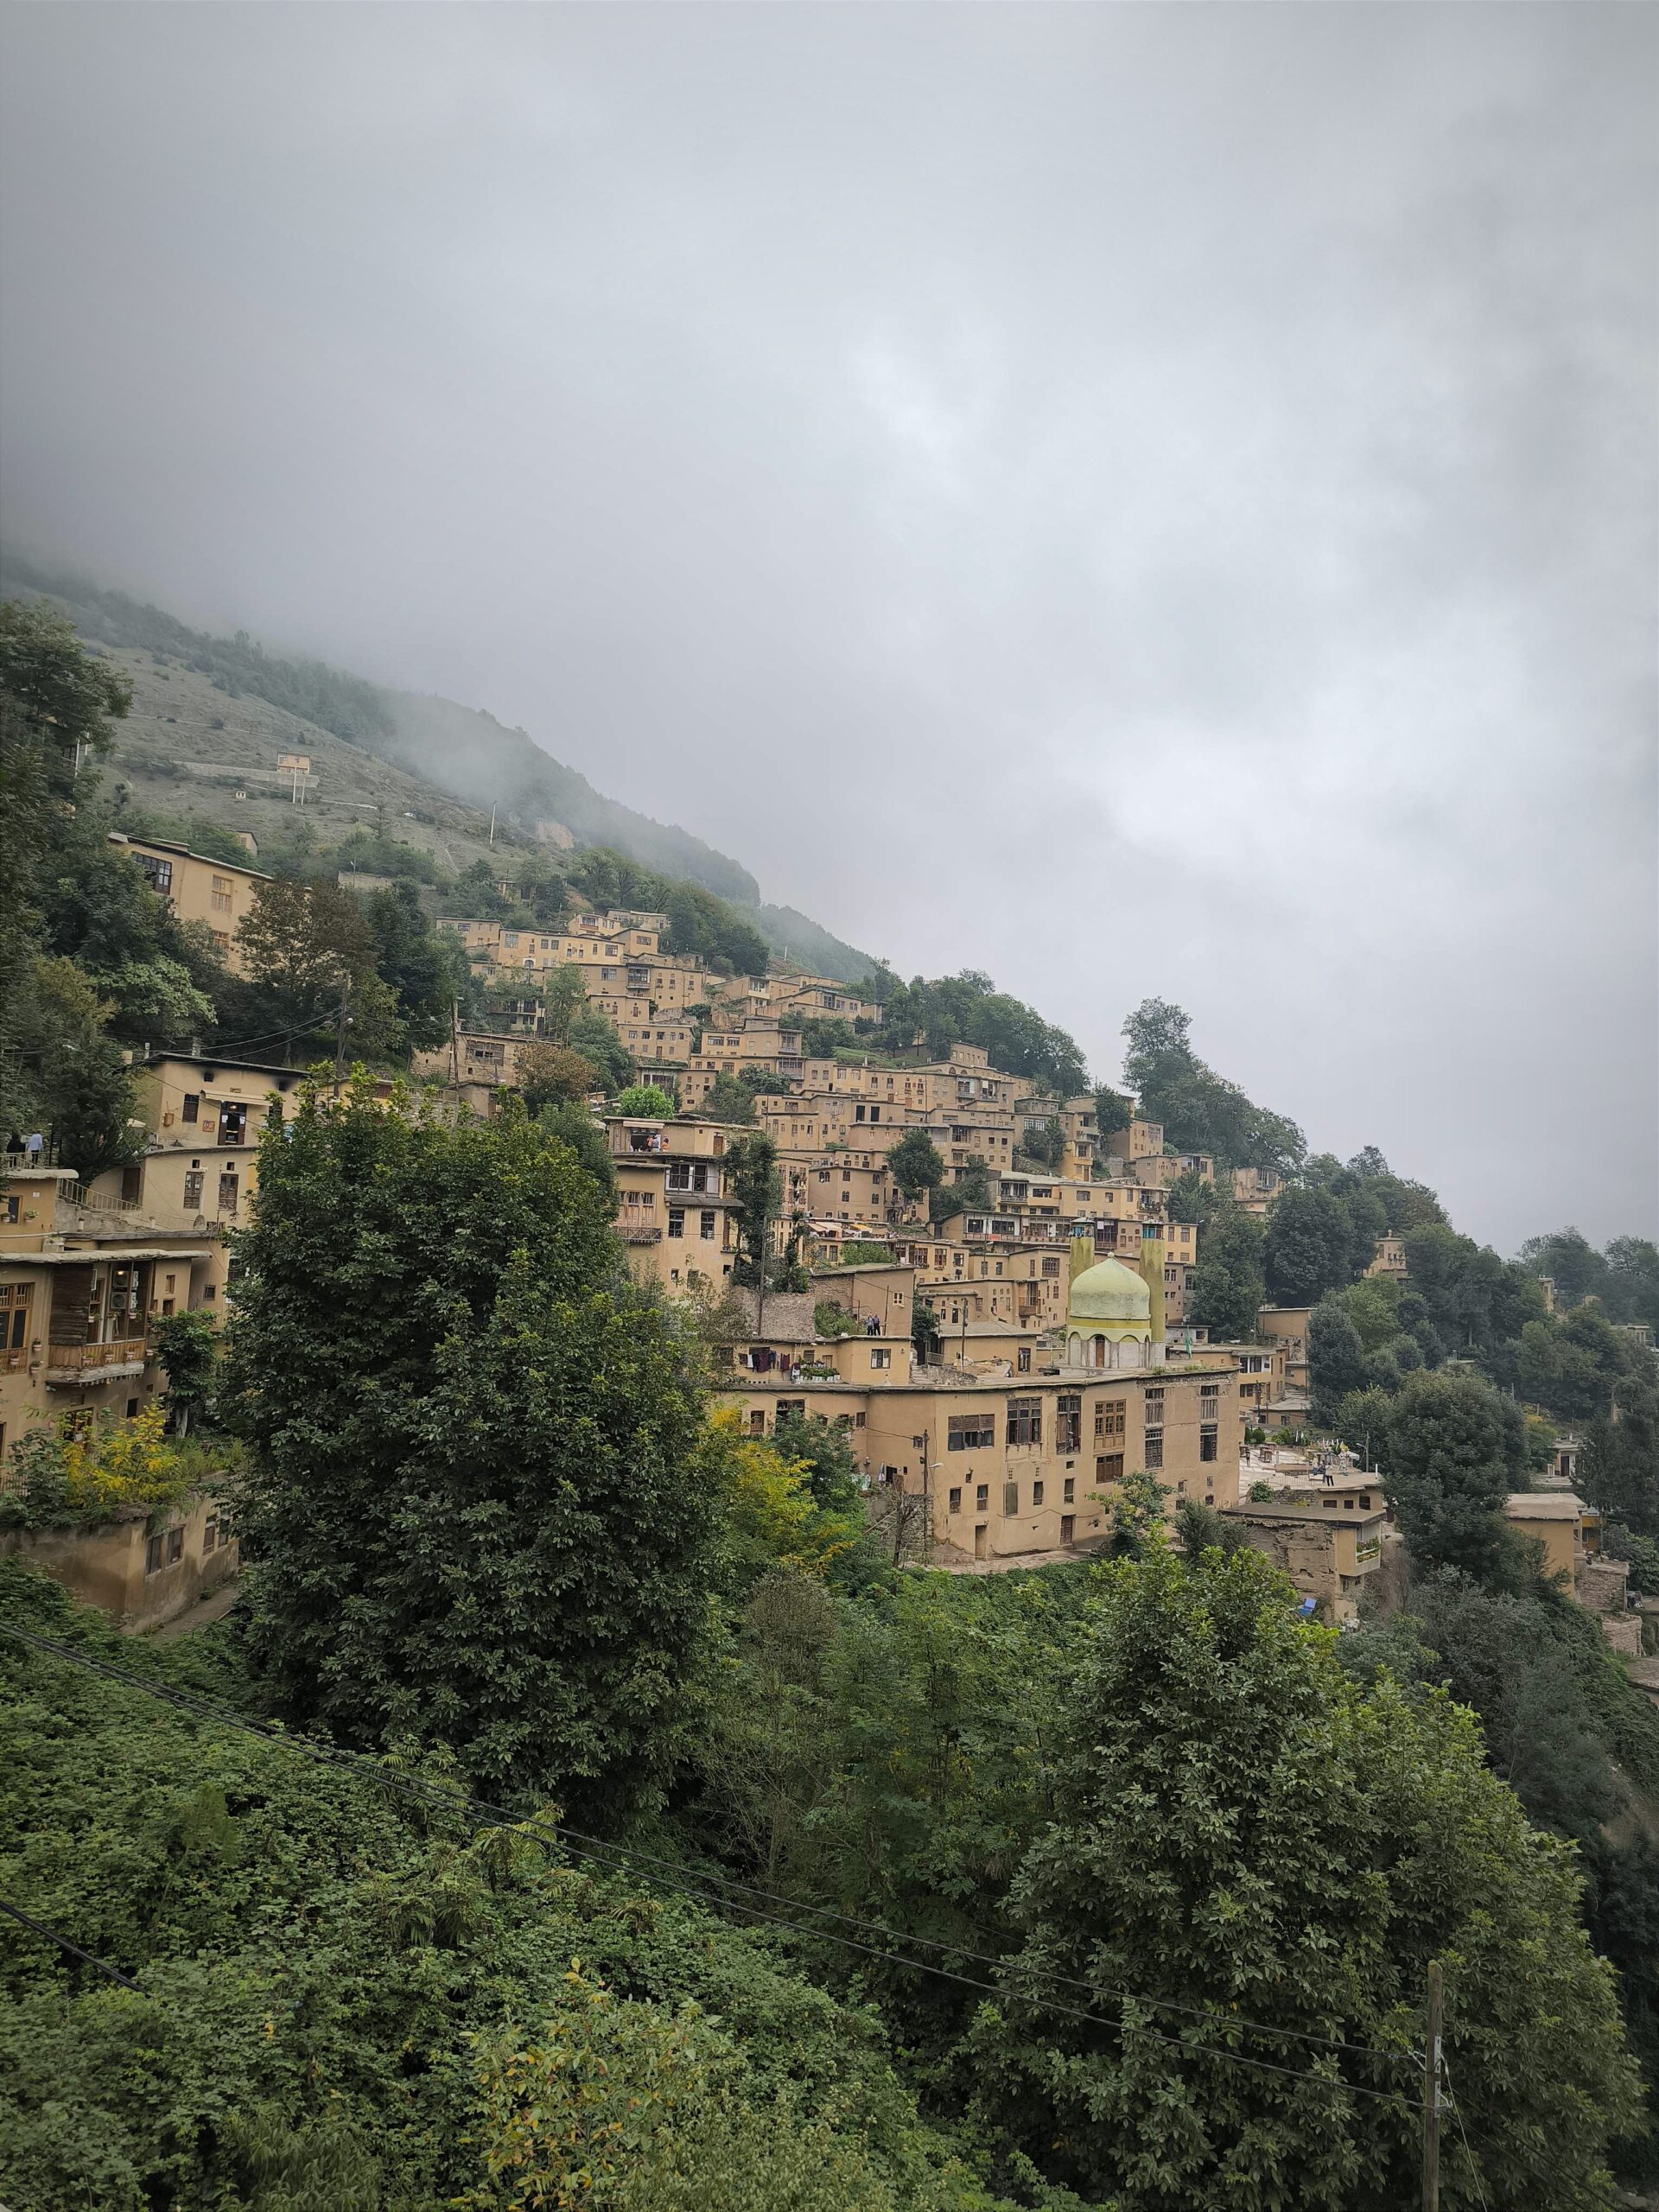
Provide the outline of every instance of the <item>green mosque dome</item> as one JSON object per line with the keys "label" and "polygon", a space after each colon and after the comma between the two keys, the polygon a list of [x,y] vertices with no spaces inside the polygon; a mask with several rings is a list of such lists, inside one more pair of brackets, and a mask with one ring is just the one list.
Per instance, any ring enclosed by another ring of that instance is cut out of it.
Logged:
{"label": "green mosque dome", "polygon": [[1068,1322],[1147,1323],[1150,1319],[1150,1290],[1141,1275],[1116,1258],[1108,1257],[1081,1272],[1071,1284]]}

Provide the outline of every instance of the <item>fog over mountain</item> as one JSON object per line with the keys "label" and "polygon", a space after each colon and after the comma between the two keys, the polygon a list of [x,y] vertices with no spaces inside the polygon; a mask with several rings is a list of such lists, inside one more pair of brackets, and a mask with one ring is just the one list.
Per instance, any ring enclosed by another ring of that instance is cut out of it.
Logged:
{"label": "fog over mountain", "polygon": [[1182,1002],[1205,1057],[1338,1152],[1370,1143],[1442,1191],[1459,1224],[1503,1246],[1571,1218],[1595,1239],[1656,1230],[1659,1111],[1656,850],[1656,11],[1642,8],[13,8],[4,14],[0,447],[6,535],[212,626],[232,626],[518,723],[608,795],[709,840],[785,900],[909,972],[982,969],[1074,1033],[1109,1077],[1123,1012],[1152,993]]}

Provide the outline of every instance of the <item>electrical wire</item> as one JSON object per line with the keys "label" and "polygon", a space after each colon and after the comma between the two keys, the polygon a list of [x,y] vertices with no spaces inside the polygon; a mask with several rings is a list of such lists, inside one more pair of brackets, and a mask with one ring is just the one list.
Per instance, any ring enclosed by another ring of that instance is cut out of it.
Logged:
{"label": "electrical wire", "polygon": [[[278,1726],[253,1720],[218,1700],[174,1690],[70,1647],[0,1622],[0,1631],[171,1703],[187,1713],[238,1727],[404,1794],[464,1812],[488,1814],[493,1824],[542,1833],[542,1816],[524,1815],[454,1786],[392,1774],[371,1758],[293,1735]],[[792,1916],[785,1922],[742,1904],[735,1908],[800,1932],[825,1933],[810,1928],[810,1919],[826,1917],[861,1934],[996,1968],[1007,1966],[1007,1960],[944,1939],[915,1935],[766,1890],[724,1873],[690,1867],[637,1846],[618,1846],[561,1823],[549,1824],[548,1832],[580,1858],[615,1862],[615,1870],[637,1872],[642,1865],[662,1868],[683,1884],[688,1876],[701,1887],[683,1893],[728,1904],[724,1891],[755,1897]],[[1042,1980],[1096,1997],[1113,1997],[1208,2024],[1378,2060],[1402,2062],[1412,2055],[1250,2020],[1236,2014],[1148,1996],[1123,1986],[1105,1985],[1046,1968],[1039,1970]],[[918,1971],[929,1971],[924,1961],[903,1960]]]}
{"label": "electrical wire", "polygon": [[[283,1729],[251,1720],[219,1701],[176,1692],[66,1646],[0,1623],[0,1630],[169,1702],[188,1713],[242,1728],[385,1785],[448,1807],[486,1811],[498,1825],[538,1830],[542,1816],[523,1815],[463,1790],[420,1778],[393,1777],[370,1758],[293,1736]],[[661,1868],[682,1880],[689,1875],[713,1900],[726,1902],[721,1891],[752,1897],[794,1916],[785,1925],[811,1933],[810,1920],[827,1918],[866,1935],[994,1967],[1007,1967],[1006,1957],[977,1952],[959,1942],[910,1933],[760,1888],[734,1876],[692,1867],[634,1846],[618,1846],[559,1822],[551,1830],[561,1844],[588,1847],[575,1855],[614,1859],[620,1870],[635,1871],[642,1865]],[[1402,2061],[1411,2055],[1250,2020],[1237,2014],[1154,1998],[1124,1986],[1106,1985],[1046,1968],[1039,1970],[1042,1980],[1095,1996],[1122,1998],[1154,2011],[1374,2059]],[[922,1961],[904,1961],[925,1972]]]}
{"label": "electrical wire", "polygon": [[1472,2150],[1460,2104],[1452,2081],[1450,2068],[1442,2046],[1441,2068],[1470,2165],[1482,2212],[1485,2212],[1485,2200],[1479,2164]]}
{"label": "electrical wire", "polygon": [[[192,1718],[242,1731],[414,1800],[458,1812],[475,1826],[514,1829],[550,1852],[556,1847],[613,1875],[625,1873],[714,1909],[738,1910],[753,1920],[794,1933],[810,1932],[870,1957],[1068,2018],[1161,2044],[1193,2056],[1205,2056],[1414,2111],[1423,2110],[1422,2101],[1262,2060],[1087,2011],[1047,1996],[1027,1994],[826,1929],[813,1930],[801,1918],[786,1918],[724,1898],[721,1889],[753,1887],[686,1869],[698,1886],[644,1869],[636,1862],[655,1854],[637,1853],[471,1796],[464,1790],[395,1773],[358,1754],[341,1751],[241,1715],[227,1706],[149,1681],[124,1668],[2,1621],[0,1634],[155,1698]],[[1299,2033],[1219,2012],[1175,2007],[1221,2027],[1281,2038]],[[1332,2043],[1332,2047],[1389,2063],[1408,2055],[1370,2046]],[[1102,1996],[1117,1994],[1156,2010],[1163,2000],[1141,1998],[1138,1993],[1099,1990],[1071,1976],[1053,1978]],[[836,1917],[905,1943],[917,1939],[837,1914]],[[984,1955],[956,1953],[956,1947],[928,1939],[931,1947],[979,1959]],[[756,1892],[794,1910],[798,1902],[767,1892]]]}
{"label": "electrical wire", "polygon": [[0,1911],[37,1935],[54,1943],[77,1960],[92,1967],[122,1986],[149,1999],[149,1993],[124,1974],[81,1948],[69,1939],[3,1899],[0,1899]]}

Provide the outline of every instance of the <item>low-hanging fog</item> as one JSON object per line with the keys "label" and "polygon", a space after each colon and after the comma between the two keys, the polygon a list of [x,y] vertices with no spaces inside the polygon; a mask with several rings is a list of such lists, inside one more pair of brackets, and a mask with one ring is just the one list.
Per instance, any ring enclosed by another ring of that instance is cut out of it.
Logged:
{"label": "low-hanging fog", "polygon": [[6,536],[215,626],[239,625],[385,680],[489,707],[620,798],[698,832],[754,869],[764,888],[911,973],[981,968],[1071,1030],[1110,1077],[1124,1010],[1154,993],[1186,1006],[1205,1057],[1337,1152],[1373,1141],[1501,1248],[1570,1218],[1593,1237],[1654,1231],[1656,1203],[1655,11],[1620,7],[206,7],[137,4],[6,11],[0,392]]}

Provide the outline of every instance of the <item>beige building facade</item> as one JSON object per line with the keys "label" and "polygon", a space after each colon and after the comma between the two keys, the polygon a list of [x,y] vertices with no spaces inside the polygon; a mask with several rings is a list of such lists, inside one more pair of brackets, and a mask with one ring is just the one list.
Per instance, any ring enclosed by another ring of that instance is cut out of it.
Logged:
{"label": "beige building facade", "polygon": [[181,844],[139,839],[112,831],[110,842],[127,851],[154,891],[170,908],[181,925],[200,924],[210,932],[226,963],[237,975],[246,975],[247,968],[235,934],[253,907],[259,886],[272,880],[268,874],[245,866],[197,854]]}

